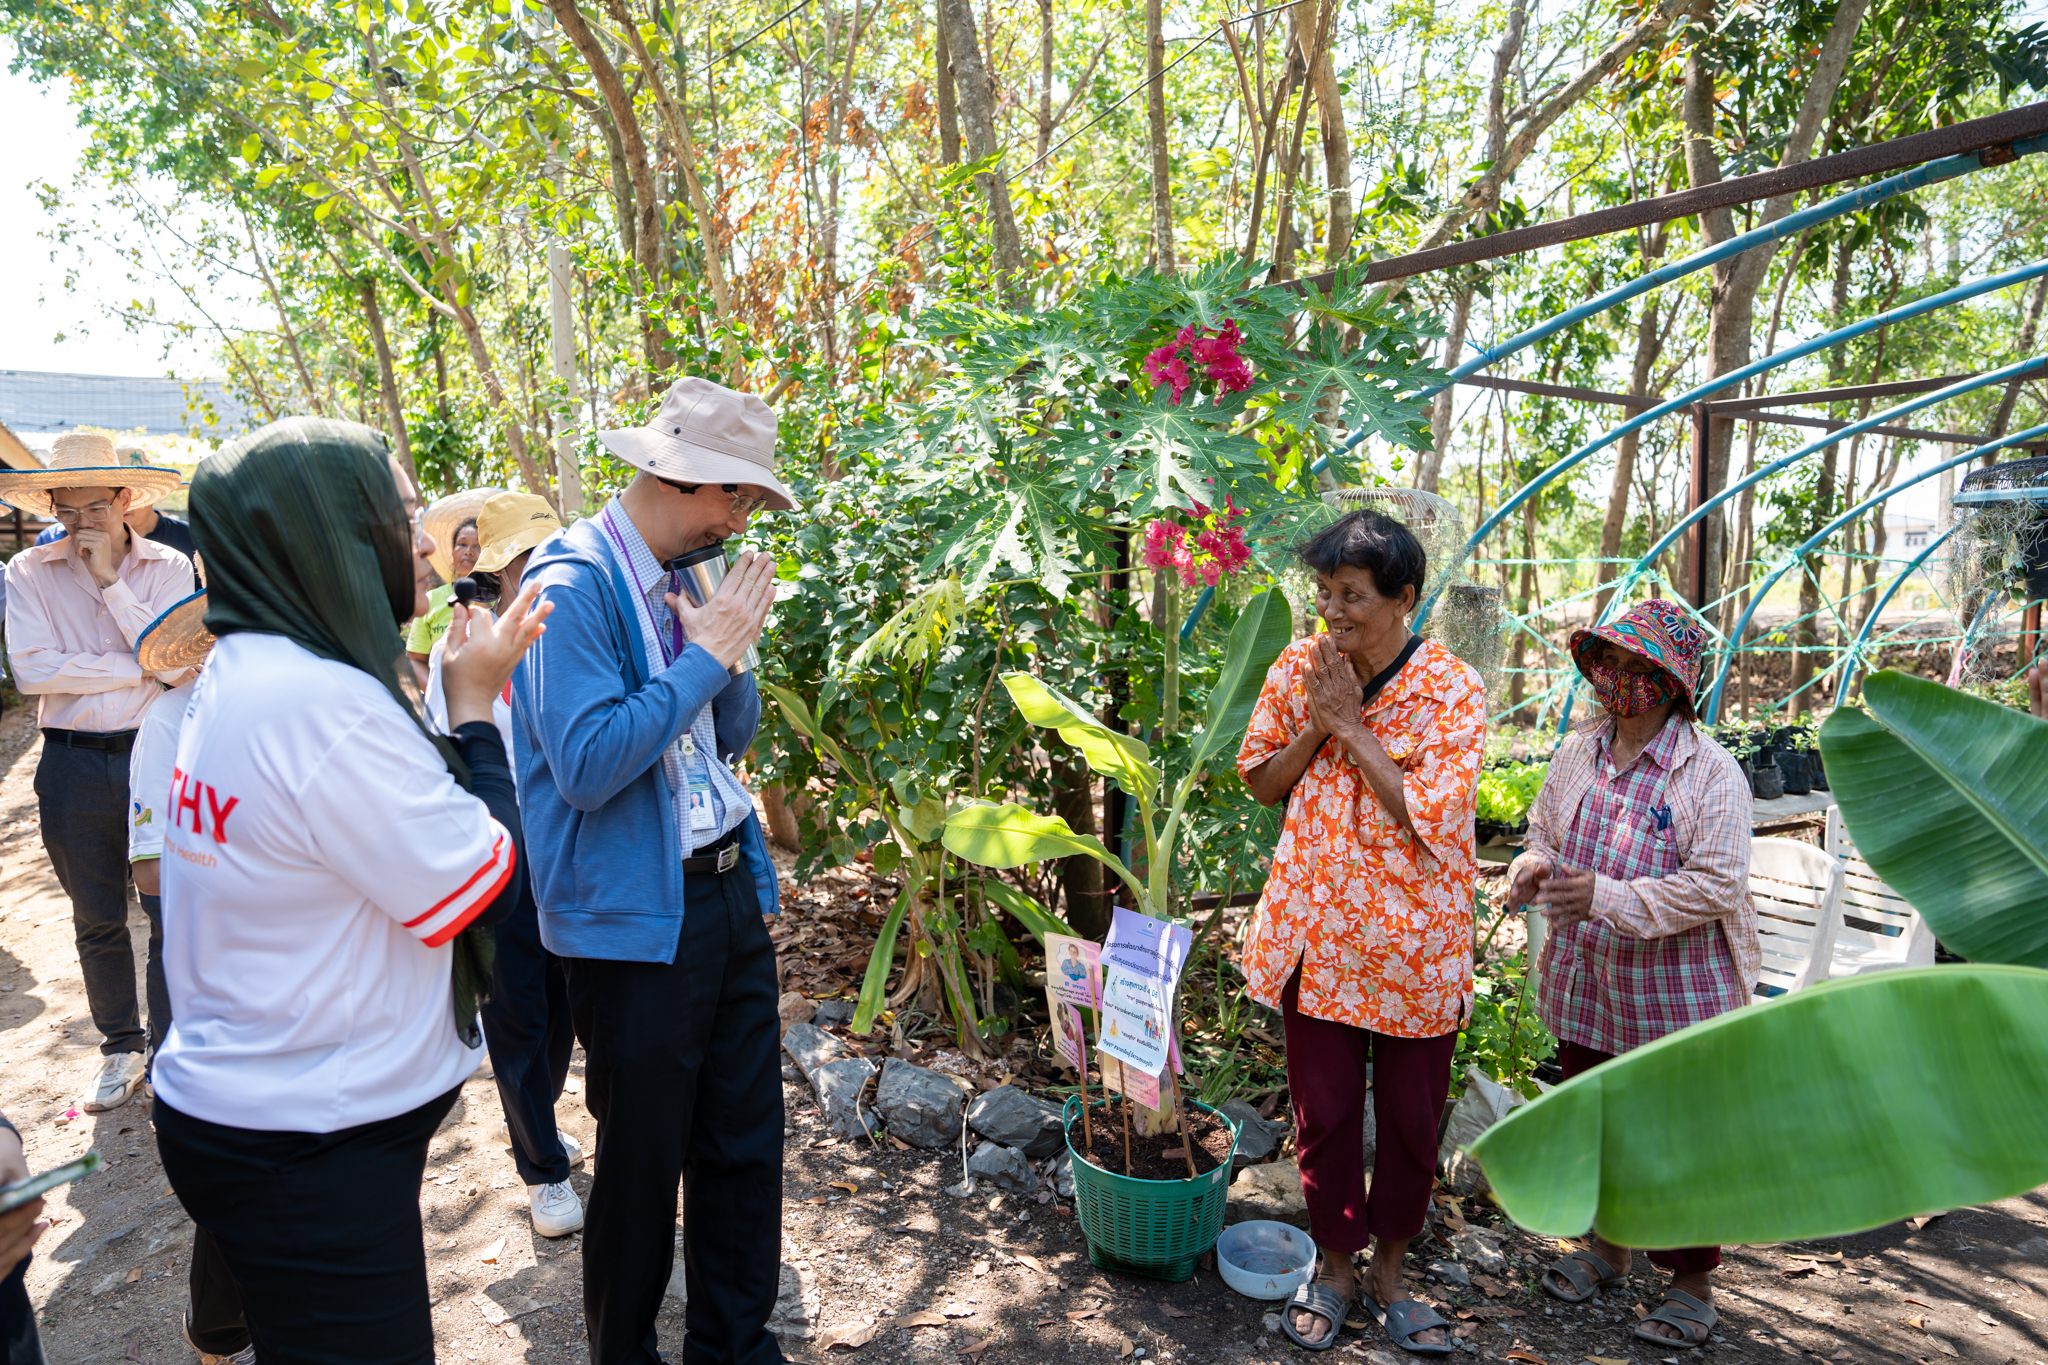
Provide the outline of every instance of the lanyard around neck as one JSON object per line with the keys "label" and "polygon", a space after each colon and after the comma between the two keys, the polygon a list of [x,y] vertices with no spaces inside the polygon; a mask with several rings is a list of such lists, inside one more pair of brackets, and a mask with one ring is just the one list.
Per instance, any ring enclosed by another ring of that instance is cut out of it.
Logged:
{"label": "lanyard around neck", "polygon": [[[602,521],[608,534],[619,552],[623,564],[634,585],[636,601],[642,610],[662,656],[665,668],[682,652],[685,644],[679,619],[671,612],[671,640],[663,640],[648,597],[648,589],[639,579],[633,557],[617,529],[609,506]],[[670,570],[668,586],[669,591],[680,591],[677,572]]]}

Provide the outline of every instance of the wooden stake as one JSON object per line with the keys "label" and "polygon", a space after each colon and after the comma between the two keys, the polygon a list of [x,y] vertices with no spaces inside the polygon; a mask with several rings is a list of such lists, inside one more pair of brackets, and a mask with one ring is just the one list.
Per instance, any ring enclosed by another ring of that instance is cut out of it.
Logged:
{"label": "wooden stake", "polygon": [[1127,1091],[1121,1093],[1123,1120],[1124,1152],[1125,1173],[1127,1177],[1131,1175],[1130,1147],[1131,1143],[1131,1112],[1133,1103]]}
{"label": "wooden stake", "polygon": [[1082,1045],[1080,1075],[1081,1096],[1083,1100],[1083,1108],[1082,1112],[1084,1131],[1084,1143],[1092,1158],[1092,1128],[1089,1115],[1090,1101],[1088,1086],[1088,1069],[1084,1040]]}
{"label": "wooden stake", "polygon": [[1175,1113],[1183,1141],[1183,1149],[1187,1164],[1190,1179],[1196,1178],[1197,1174],[1192,1155],[1192,1146],[1188,1118],[1183,1105],[1182,1092],[1170,1061],[1166,1070],[1172,1090]]}

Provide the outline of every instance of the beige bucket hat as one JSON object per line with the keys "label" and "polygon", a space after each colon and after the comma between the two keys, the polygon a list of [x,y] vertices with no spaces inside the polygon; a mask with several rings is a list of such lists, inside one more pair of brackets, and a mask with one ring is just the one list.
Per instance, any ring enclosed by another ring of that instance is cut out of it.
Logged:
{"label": "beige bucket hat", "polygon": [[147,506],[177,489],[183,478],[177,469],[127,464],[117,454],[111,438],[96,432],[71,432],[56,438],[46,467],[32,470],[0,469],[0,502],[39,516],[53,516],[50,494],[56,489],[99,486],[129,489],[131,510]]}
{"label": "beige bucket hat", "polygon": [[454,533],[463,522],[478,519],[485,504],[504,491],[495,487],[466,490],[448,495],[430,504],[422,515],[422,529],[434,540],[435,548],[429,562],[445,584],[455,577],[452,560]]}
{"label": "beige bucket hat", "polygon": [[621,460],[656,477],[685,484],[751,484],[766,490],[768,508],[780,511],[798,510],[798,503],[773,473],[778,418],[758,396],[737,392],[703,378],[687,377],[676,382],[666,394],[658,412],[644,426],[600,432],[599,440]]}

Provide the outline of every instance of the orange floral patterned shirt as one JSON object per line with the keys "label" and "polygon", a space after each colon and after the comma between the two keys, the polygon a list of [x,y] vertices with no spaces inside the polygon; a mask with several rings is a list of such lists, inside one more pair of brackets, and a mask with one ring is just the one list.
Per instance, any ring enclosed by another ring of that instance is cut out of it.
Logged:
{"label": "orange floral patterned shirt", "polygon": [[[1290,796],[1267,884],[1242,954],[1251,996],[1275,1009],[1298,961],[1301,972],[1299,1007],[1308,1015],[1400,1037],[1434,1038],[1464,1026],[1472,995],[1472,916],[1476,876],[1474,793],[1484,747],[1487,696],[1479,674],[1434,640],[1426,640],[1365,712],[1365,724],[1404,772],[1405,801],[1419,840],[1385,810],[1342,745],[1327,741]],[[1240,774],[1256,769],[1308,728],[1310,712],[1302,677],[1314,637],[1289,645],[1270,669],[1237,761]]]}

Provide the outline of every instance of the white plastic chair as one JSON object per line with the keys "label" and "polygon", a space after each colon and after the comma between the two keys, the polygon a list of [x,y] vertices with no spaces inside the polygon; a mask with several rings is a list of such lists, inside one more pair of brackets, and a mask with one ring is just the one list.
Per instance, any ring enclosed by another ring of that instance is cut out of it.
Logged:
{"label": "white plastic chair", "polygon": [[1841,978],[1892,968],[1930,966],[1935,963],[1936,937],[1919,912],[1881,879],[1859,855],[1843,821],[1839,807],[1828,808],[1825,831],[1825,848],[1843,870],[1842,924],[1837,932],[1829,976]]}
{"label": "white plastic chair", "polygon": [[1766,998],[1782,995],[1828,978],[1834,944],[1842,919],[1841,903],[1844,875],[1841,865],[1821,848],[1786,838],[1753,838],[1749,888],[1757,912],[1762,964],[1755,995]]}

